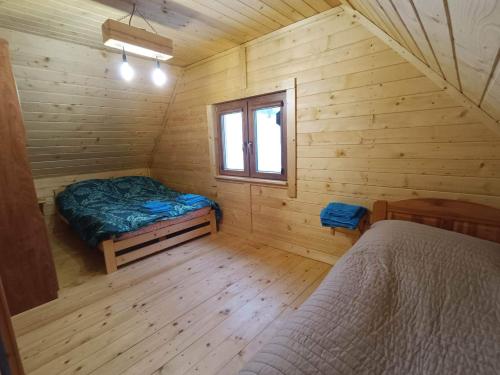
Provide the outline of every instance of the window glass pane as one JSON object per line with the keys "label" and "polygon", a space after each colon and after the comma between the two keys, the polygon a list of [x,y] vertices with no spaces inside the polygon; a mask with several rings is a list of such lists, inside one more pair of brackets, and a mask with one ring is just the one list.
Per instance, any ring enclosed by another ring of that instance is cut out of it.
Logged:
{"label": "window glass pane", "polygon": [[223,150],[223,168],[226,170],[231,170],[244,171],[243,139],[242,112],[234,112],[236,113],[223,114],[221,121],[222,144]]}
{"label": "window glass pane", "polygon": [[257,163],[257,172],[264,173],[281,173],[282,166],[282,162],[281,158],[282,154],[281,135],[280,115],[281,107],[272,107],[259,109],[254,111],[255,134]]}

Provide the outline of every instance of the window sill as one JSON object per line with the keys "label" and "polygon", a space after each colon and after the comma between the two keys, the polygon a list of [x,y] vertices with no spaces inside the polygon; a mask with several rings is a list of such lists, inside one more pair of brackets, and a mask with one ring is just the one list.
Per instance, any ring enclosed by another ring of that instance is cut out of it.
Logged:
{"label": "window sill", "polygon": [[224,181],[243,182],[258,185],[264,185],[282,188],[287,188],[288,186],[287,181],[277,180],[261,179],[245,177],[232,176],[220,175],[216,175],[214,179]]}

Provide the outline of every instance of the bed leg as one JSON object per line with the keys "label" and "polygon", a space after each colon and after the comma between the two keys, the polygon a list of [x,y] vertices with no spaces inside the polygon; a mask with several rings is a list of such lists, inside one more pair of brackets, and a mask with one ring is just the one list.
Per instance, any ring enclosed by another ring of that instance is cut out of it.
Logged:
{"label": "bed leg", "polygon": [[217,231],[217,224],[216,220],[215,211],[213,210],[211,210],[210,215],[210,221],[211,235],[212,237],[216,235]]}
{"label": "bed leg", "polygon": [[113,240],[107,240],[102,242],[102,247],[104,255],[106,268],[106,273],[109,274],[114,272],[117,271],[117,265],[115,253],[113,244]]}

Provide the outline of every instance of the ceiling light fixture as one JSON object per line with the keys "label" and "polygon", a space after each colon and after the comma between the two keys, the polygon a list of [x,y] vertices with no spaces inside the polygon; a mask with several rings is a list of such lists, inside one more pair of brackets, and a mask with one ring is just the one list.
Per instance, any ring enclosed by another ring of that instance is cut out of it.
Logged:
{"label": "ceiling light fixture", "polygon": [[120,67],[120,71],[121,75],[126,81],[130,81],[133,79],[134,75],[135,74],[133,69],[130,65],[127,60],[127,55],[126,57],[125,49],[123,49],[122,56],[122,63]]}
{"label": "ceiling light fixture", "polygon": [[162,86],[166,83],[167,79],[167,77],[165,73],[160,69],[160,64],[159,60],[156,60],[156,68],[153,70],[152,77],[154,84],[158,86]]}
{"label": "ceiling light fixture", "polygon": [[108,19],[102,25],[102,34],[104,45],[122,50],[125,49],[127,52],[164,61],[173,57],[173,44],[171,39],[159,35],[153,27],[137,9],[139,14],[154,32],[150,32],[130,25],[137,6],[133,3],[133,9],[131,13],[123,18],[130,16],[128,25],[116,20]]}

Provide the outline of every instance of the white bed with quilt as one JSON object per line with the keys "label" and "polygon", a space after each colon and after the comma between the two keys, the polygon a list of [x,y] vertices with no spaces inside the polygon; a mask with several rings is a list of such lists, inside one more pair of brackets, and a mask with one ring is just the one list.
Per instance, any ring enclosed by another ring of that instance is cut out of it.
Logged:
{"label": "white bed with quilt", "polygon": [[[241,371],[240,375],[360,374],[500,374],[500,243],[500,211],[489,207],[454,201],[432,200],[411,200],[390,204],[382,202],[375,207],[373,215],[376,222],[335,266],[312,296],[281,326],[273,337]],[[492,241],[479,238],[457,232],[469,233]],[[426,225],[410,221],[419,221],[432,225]]]}

